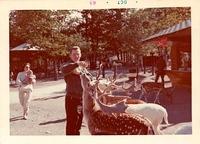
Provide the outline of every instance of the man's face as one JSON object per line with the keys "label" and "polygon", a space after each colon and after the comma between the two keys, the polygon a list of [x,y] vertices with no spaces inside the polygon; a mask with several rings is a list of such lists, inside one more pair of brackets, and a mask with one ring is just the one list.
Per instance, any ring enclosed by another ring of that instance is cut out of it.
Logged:
{"label": "man's face", "polygon": [[81,53],[80,49],[76,49],[78,50],[72,50],[71,54],[70,55],[71,60],[74,62],[78,62],[79,61],[81,57]]}

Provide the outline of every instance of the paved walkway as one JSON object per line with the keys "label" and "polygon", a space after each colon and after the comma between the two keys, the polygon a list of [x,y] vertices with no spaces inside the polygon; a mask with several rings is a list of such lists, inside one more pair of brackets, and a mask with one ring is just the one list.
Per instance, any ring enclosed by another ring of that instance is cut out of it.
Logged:
{"label": "paved walkway", "polygon": [[[37,82],[34,86],[33,98],[31,99],[36,99],[44,97],[53,96],[59,96],[61,92],[65,92],[65,83],[63,79],[59,79],[61,80],[53,81],[45,81],[45,82],[40,80],[40,81]],[[18,88],[16,87],[11,87],[10,90],[10,103],[17,103],[19,102],[18,95]]]}

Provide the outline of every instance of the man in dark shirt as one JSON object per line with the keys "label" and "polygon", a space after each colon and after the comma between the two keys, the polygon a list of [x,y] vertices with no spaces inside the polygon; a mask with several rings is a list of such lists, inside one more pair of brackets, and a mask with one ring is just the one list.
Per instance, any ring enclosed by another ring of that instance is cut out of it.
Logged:
{"label": "man in dark shirt", "polygon": [[165,72],[166,64],[164,59],[162,55],[160,55],[157,60],[156,63],[156,75],[155,82],[157,83],[160,76],[162,80],[162,85],[164,88],[164,80]]}
{"label": "man in dark shirt", "polygon": [[67,63],[63,65],[62,70],[66,84],[66,93],[65,102],[66,120],[66,135],[80,135],[80,131],[83,117],[82,104],[82,95],[83,89],[82,89],[80,76],[81,72],[81,68],[83,68],[87,66],[87,65],[84,61],[80,61],[81,55],[81,51],[79,47],[77,46],[75,46],[70,49],[70,58],[71,60]]}

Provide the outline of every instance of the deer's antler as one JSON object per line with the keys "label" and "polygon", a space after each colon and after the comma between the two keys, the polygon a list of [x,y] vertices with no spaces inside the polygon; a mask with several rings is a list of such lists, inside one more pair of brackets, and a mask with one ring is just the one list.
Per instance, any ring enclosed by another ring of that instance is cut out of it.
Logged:
{"label": "deer's antler", "polygon": [[129,87],[125,88],[126,83],[124,82],[123,81],[122,89],[126,90],[125,91],[129,90],[133,88],[135,88],[135,83],[131,83]]}

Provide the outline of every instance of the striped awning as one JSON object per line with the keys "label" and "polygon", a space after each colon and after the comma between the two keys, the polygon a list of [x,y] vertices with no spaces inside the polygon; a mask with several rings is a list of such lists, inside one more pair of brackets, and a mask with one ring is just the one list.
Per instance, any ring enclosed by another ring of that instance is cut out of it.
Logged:
{"label": "striped awning", "polygon": [[159,37],[175,33],[175,32],[183,30],[191,27],[191,19],[187,20],[186,20],[180,23],[168,28],[161,31],[147,38],[142,40],[142,42],[148,41]]}

